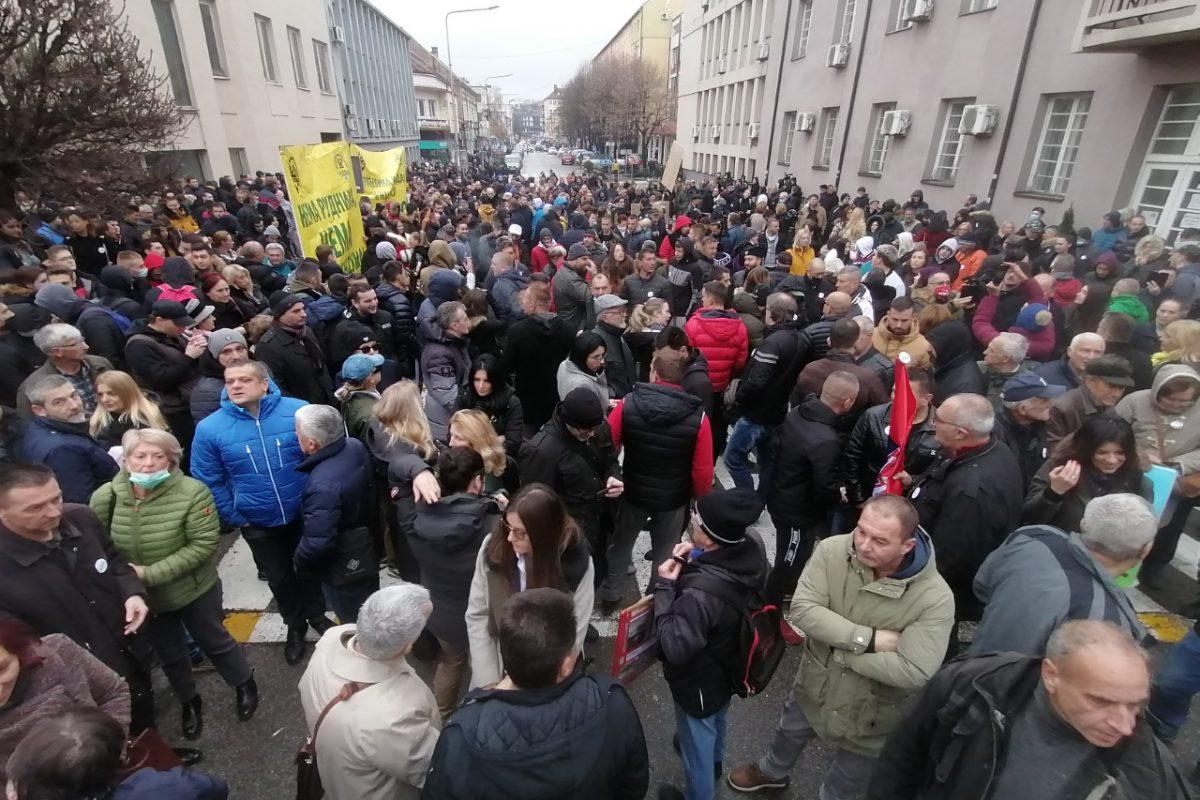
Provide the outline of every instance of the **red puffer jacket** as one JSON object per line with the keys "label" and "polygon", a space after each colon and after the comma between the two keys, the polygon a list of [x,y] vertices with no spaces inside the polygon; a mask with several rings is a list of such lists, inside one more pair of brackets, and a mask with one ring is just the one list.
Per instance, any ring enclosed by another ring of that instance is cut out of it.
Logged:
{"label": "red puffer jacket", "polygon": [[741,373],[748,359],[748,333],[737,313],[731,310],[713,309],[701,309],[696,311],[688,321],[685,328],[692,346],[699,349],[708,361],[708,371],[714,392],[719,393],[724,391],[733,377]]}

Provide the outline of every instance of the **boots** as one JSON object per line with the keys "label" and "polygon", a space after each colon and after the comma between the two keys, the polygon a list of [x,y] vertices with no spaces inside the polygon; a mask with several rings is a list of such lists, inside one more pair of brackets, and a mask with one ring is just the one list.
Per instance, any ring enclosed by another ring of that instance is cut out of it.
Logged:
{"label": "boots", "polygon": [[182,703],[181,710],[181,723],[183,736],[189,740],[196,740],[201,734],[203,729],[202,706],[201,696],[198,694],[189,701]]}
{"label": "boots", "polygon": [[259,701],[256,681],[253,676],[242,684],[236,687],[236,707],[239,720],[246,721],[253,717],[257,709]]}
{"label": "boots", "polygon": [[290,665],[298,664],[304,658],[306,647],[305,638],[308,627],[307,623],[288,628],[283,652],[286,663]]}

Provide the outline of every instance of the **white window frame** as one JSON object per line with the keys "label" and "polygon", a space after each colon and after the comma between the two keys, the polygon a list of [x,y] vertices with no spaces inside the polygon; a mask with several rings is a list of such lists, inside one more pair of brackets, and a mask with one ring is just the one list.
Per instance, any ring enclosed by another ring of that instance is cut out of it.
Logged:
{"label": "white window frame", "polygon": [[783,128],[780,155],[778,163],[782,165],[790,166],[792,157],[792,151],[797,111],[788,111],[783,116]]}
{"label": "white window frame", "polygon": [[[1200,84],[1186,84],[1172,87],[1161,112],[1146,157],[1158,160],[1195,157],[1200,154]],[[1169,125],[1176,126],[1191,125],[1187,136],[1174,135],[1165,136],[1165,128]],[[1155,150],[1160,143],[1179,142],[1184,143],[1182,152],[1169,152]],[[1182,116],[1174,112],[1182,109],[1187,109]],[[1194,95],[1188,99],[1182,95],[1186,92]]]}
{"label": "white window frame", "polygon": [[996,8],[998,4],[998,0],[961,0],[960,10],[960,14],[969,14],[989,10]]}
{"label": "white window frame", "polygon": [[[1071,177],[1076,164],[1090,108],[1092,93],[1044,95],[1040,129],[1026,184],[1026,190],[1040,194],[1065,195]],[[1062,121],[1065,125],[1059,129],[1050,127],[1057,121]]]}
{"label": "white window frame", "polygon": [[289,25],[286,29],[289,50],[292,63],[294,79],[298,88],[305,89],[309,88],[303,61],[302,35],[299,29]]}
{"label": "white window frame", "polygon": [[271,19],[255,13],[254,17],[257,37],[260,51],[260,58],[264,79],[271,83],[279,84],[279,73],[273,34],[273,25]]}
{"label": "white window frame", "polygon": [[942,101],[940,130],[927,175],[929,180],[953,184],[956,180],[960,165],[965,136],[958,131],[966,106],[974,102],[974,98],[955,98]]}
{"label": "white window frame", "polygon": [[869,125],[869,136],[865,153],[862,172],[874,176],[880,176],[886,167],[886,163],[891,137],[882,134],[882,124],[885,112],[896,109],[896,102],[886,102],[873,104]]}
{"label": "white window frame", "polygon": [[318,85],[321,92],[327,94],[333,94],[332,73],[328,43],[313,38],[312,42],[317,72]]}
{"label": "white window frame", "polygon": [[835,35],[832,43],[848,45],[852,42],[853,32],[857,8],[857,0],[840,0],[839,13],[835,27]]}
{"label": "white window frame", "polygon": [[[179,107],[190,108],[195,106],[187,70],[187,61],[183,46],[183,39],[178,22],[174,0],[152,0],[152,12],[162,48],[164,61],[167,65],[168,81],[173,98]],[[168,23],[172,28],[177,60],[174,71],[171,67],[173,59],[167,52],[167,44],[163,39],[163,27]],[[166,14],[165,18],[159,14]]]}
{"label": "white window frame", "polygon": [[887,33],[891,33],[906,30],[913,27],[913,23],[903,18],[906,4],[906,0],[893,0],[893,4],[890,10],[887,26]]}
{"label": "white window frame", "polygon": [[793,60],[806,57],[811,30],[814,0],[799,0],[800,6],[798,12],[796,37],[794,42],[792,56]]}
{"label": "white window frame", "polygon": [[218,14],[215,0],[199,0],[200,13],[210,65],[214,76],[225,78],[229,77],[228,66]]}
{"label": "white window frame", "polygon": [[832,151],[835,140],[836,129],[840,114],[840,107],[826,107],[821,110],[821,137],[813,167],[824,169],[828,169],[831,164]]}

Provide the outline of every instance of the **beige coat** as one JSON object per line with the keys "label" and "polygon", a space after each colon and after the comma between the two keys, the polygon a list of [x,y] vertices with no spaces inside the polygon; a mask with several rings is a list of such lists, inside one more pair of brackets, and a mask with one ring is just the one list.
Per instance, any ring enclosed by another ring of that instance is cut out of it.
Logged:
{"label": "beige coat", "polygon": [[353,648],[355,626],[343,625],[329,629],[320,640],[298,686],[309,734],[324,707],[351,681],[374,684],[333,707],[322,723],[316,742],[317,763],[328,800],[418,800],[441,727],[441,718],[432,692],[402,656],[386,661],[371,660]]}
{"label": "beige coat", "polygon": [[[470,683],[471,688],[485,687],[501,681],[504,671],[498,640],[492,635],[492,619],[491,596],[488,584],[489,567],[486,562],[486,551],[491,535],[484,538],[478,554],[465,617],[467,627],[472,675]],[[577,647],[581,652],[594,605],[594,565],[589,557],[586,571],[573,594],[577,631]]]}
{"label": "beige coat", "polygon": [[[1132,392],[1123,398],[1115,408],[1116,414],[1130,423],[1134,432],[1139,454],[1145,456],[1153,455],[1162,462],[1178,465],[1182,474],[1200,473],[1200,402],[1195,403],[1181,414],[1170,414],[1157,407],[1154,400],[1165,382],[1174,377],[1186,376],[1200,386],[1200,377],[1190,366],[1168,364],[1161,367],[1155,375],[1151,389]],[[1163,449],[1158,445],[1161,432]]]}
{"label": "beige coat", "polygon": [[903,337],[895,337],[887,329],[886,324],[883,320],[875,327],[872,336],[872,344],[881,354],[894,361],[898,356],[900,352],[907,352],[912,359],[910,367],[928,369],[931,364],[931,348],[928,341],[918,330],[914,319],[910,333]]}

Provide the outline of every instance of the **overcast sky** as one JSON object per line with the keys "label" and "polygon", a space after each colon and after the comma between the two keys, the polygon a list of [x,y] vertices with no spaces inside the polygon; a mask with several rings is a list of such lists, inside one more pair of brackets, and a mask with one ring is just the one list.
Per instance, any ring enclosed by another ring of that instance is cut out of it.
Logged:
{"label": "overcast sky", "polygon": [[437,46],[442,60],[446,60],[444,15],[449,10],[486,6],[496,3],[500,6],[497,10],[450,16],[451,57],[454,71],[476,85],[490,76],[512,73],[512,77],[491,80],[488,84],[501,86],[507,99],[543,99],[556,84],[564,85],[584,61],[591,60],[641,4],[641,0],[606,0],[597,3],[580,0],[477,0],[450,0],[443,4],[427,0],[372,0],[372,2],[427,49]]}

